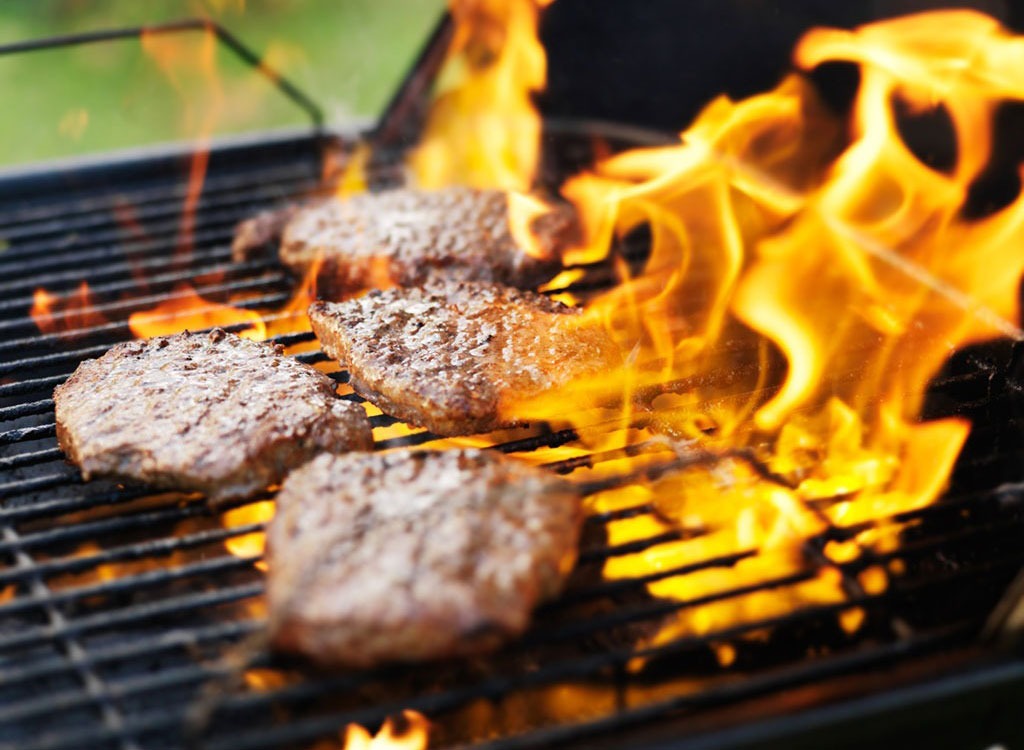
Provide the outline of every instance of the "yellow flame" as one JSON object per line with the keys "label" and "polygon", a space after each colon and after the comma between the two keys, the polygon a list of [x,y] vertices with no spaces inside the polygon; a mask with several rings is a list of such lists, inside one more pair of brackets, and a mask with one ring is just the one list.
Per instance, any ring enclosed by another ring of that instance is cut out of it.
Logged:
{"label": "yellow flame", "polygon": [[[964,217],[963,203],[991,152],[992,114],[1003,99],[1024,100],[1024,41],[975,11],[941,11],[873,24],[854,31],[815,30],[800,40],[794,60],[805,69],[830,61],[856,62],[862,73],[848,134],[803,77],[793,74],[772,91],[737,103],[722,97],[708,105],[675,146],[635,150],[607,158],[562,187],[584,224],[584,241],[565,256],[569,263],[593,263],[605,257],[617,238],[646,225],[651,235],[650,257],[639,274],[612,258],[622,283],[587,306],[583,324],[602,323],[628,354],[626,367],[513,407],[518,415],[580,427],[582,409],[600,402],[621,410],[623,426],[644,416],[653,428],[691,441],[723,457],[642,489],[658,513],[616,520],[608,529],[613,545],[682,529],[682,538],[607,562],[606,576],[631,578],[753,549],[756,553],[729,565],[661,579],[647,586],[653,595],[687,601],[813,569],[819,573],[772,589],[686,609],[654,641],[784,613],[801,604],[840,604],[855,587],[878,594],[888,583],[881,569],[853,580],[838,567],[858,559],[864,549],[893,550],[902,528],[893,516],[933,503],[944,487],[970,427],[963,420],[918,421],[928,383],[955,348],[996,335],[1024,338],[1017,326],[1018,287],[1024,264],[1024,197],[980,220]],[[956,132],[957,165],[946,173],[924,165],[900,137],[896,109],[901,101],[918,110],[942,106]],[[824,561],[809,558],[804,543],[827,527],[867,524],[849,543],[827,547]],[[838,622],[848,632],[860,627],[866,613],[853,607],[841,611]],[[596,498],[598,508],[619,504],[618,494],[636,499],[633,489]],[[730,456],[743,447],[754,449],[761,467]]]}
{"label": "yellow flame", "polygon": [[134,335],[141,338],[172,334],[187,330],[195,331],[216,327],[226,327],[246,324],[246,329],[239,331],[238,335],[255,340],[264,340],[268,334],[262,316],[256,311],[215,303],[203,298],[189,285],[181,285],[169,296],[152,309],[133,313],[129,317],[129,327]]}
{"label": "yellow flame", "polygon": [[[231,529],[256,524],[266,524],[272,519],[275,511],[275,503],[271,501],[261,501],[226,511],[222,517],[222,523],[225,528]],[[226,539],[224,545],[229,553],[241,558],[246,558],[262,556],[265,548],[265,532],[258,531]],[[260,570],[267,570],[266,562],[260,560],[255,563]]]}
{"label": "yellow flame", "polygon": [[546,81],[546,57],[536,32],[540,8],[548,3],[535,0],[450,0],[450,9],[456,26],[444,67],[439,92],[432,106],[421,142],[408,161],[419,185],[428,189],[454,184],[522,191],[529,191],[538,162],[541,124],[530,96],[543,89]]}
{"label": "yellow flame", "polygon": [[511,190],[508,194],[508,217],[509,229],[519,248],[528,255],[538,258],[546,258],[550,255],[533,230],[534,221],[551,211],[551,206],[533,196]]}
{"label": "yellow flame", "polygon": [[378,733],[372,736],[364,727],[351,723],[345,730],[343,750],[425,750],[428,746],[430,722],[421,714],[411,710],[403,710],[402,715],[406,727],[404,731],[398,730],[391,718],[386,720]]}

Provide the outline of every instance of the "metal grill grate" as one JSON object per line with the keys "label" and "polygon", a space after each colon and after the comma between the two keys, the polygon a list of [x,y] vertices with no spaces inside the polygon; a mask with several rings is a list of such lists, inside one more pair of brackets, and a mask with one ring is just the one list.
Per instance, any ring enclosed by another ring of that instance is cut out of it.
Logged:
{"label": "metal grill grate", "polygon": [[[177,158],[165,157],[8,179],[0,188],[0,290],[0,648],[0,747],[33,750],[88,747],[126,750],[183,747],[193,726],[197,746],[220,749],[309,747],[353,721],[372,727],[404,708],[418,709],[437,723],[437,742],[474,742],[505,749],[576,741],[674,716],[691,719],[693,731],[711,731],[722,711],[808,684],[825,685],[846,674],[861,677],[898,662],[931,673],[941,670],[977,664],[978,654],[968,646],[1024,558],[1023,485],[1013,483],[1021,426],[1008,413],[1007,363],[974,354],[936,383],[934,392],[975,415],[997,415],[999,421],[975,431],[974,446],[958,471],[958,487],[943,503],[888,519],[905,530],[902,548],[839,566],[848,599],[653,645],[640,646],[663,618],[715,601],[727,601],[753,590],[779,591],[813,579],[827,562],[821,552],[826,541],[850,539],[859,528],[832,528],[808,543],[803,569],[687,601],[658,600],[647,594],[647,583],[709,569],[727,570],[756,549],[619,581],[601,578],[604,562],[678,539],[676,532],[611,546],[604,531],[610,521],[654,512],[645,504],[588,518],[579,565],[565,596],[539,611],[526,637],[493,657],[456,663],[329,674],[239,644],[261,632],[263,582],[254,558],[229,555],[223,542],[260,530],[259,523],[228,527],[200,498],[81,480],[56,449],[51,391],[82,361],[129,337],[127,315],[174,295],[175,282],[189,279],[210,300],[247,291],[251,307],[272,307],[288,300],[294,282],[271,260],[231,265],[229,245],[234,223],[258,210],[315,191],[321,170],[320,140],[298,139],[225,149],[214,153],[195,220],[194,250],[186,267],[175,263],[186,172]],[[495,446],[506,453],[529,453],[595,492],[617,481],[594,469],[625,456],[665,453],[659,442],[632,444],[623,433],[621,449],[544,461],[544,453],[575,442],[573,431],[531,434]],[[108,321],[68,336],[40,334],[28,313],[36,287],[70,295],[85,279]],[[865,593],[856,575],[865,565],[895,562],[906,571],[883,593]],[[392,417],[372,416],[379,447],[429,444],[435,437],[423,432],[394,436]],[[842,632],[836,617],[854,605],[866,611],[866,622],[853,637]],[[730,643],[738,656],[729,669],[719,667],[713,649]],[[275,336],[289,347],[314,341],[310,333]],[[327,360],[318,350],[296,355],[308,363]],[[248,682],[233,656],[245,652]]]}

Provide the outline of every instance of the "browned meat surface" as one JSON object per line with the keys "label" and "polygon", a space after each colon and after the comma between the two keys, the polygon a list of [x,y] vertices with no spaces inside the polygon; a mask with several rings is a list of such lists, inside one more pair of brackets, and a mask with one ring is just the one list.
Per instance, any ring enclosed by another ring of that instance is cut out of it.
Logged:
{"label": "browned meat surface", "polygon": [[264,211],[239,223],[235,230],[232,245],[232,258],[234,262],[239,263],[249,260],[274,243],[279,241],[286,225],[299,210],[299,206],[288,206],[284,208]]}
{"label": "browned meat surface", "polygon": [[279,255],[284,264],[303,276],[319,258],[318,293],[325,299],[338,299],[350,293],[367,289],[418,285],[434,275],[458,279],[496,281],[523,288],[533,287],[551,278],[560,267],[559,252],[577,230],[573,215],[568,209],[558,209],[535,220],[533,227],[540,239],[543,258],[532,257],[518,246],[509,228],[506,192],[456,187],[433,191],[402,189],[356,195],[344,201],[330,199],[299,210],[284,229]]}
{"label": "browned meat surface", "polygon": [[212,502],[247,496],[280,481],[288,471],[324,451],[366,450],[372,447],[372,432],[363,408],[337,398],[331,378],[283,354],[280,347],[251,341],[217,330],[206,334],[185,333],[116,345],[100,358],[83,362],[66,382],[54,390],[58,444],[88,479],[99,476],[140,480],[153,486],[205,492]]}
{"label": "browned meat surface", "polygon": [[423,288],[379,290],[343,303],[315,302],[309,309],[310,320],[325,352],[348,366],[352,388],[389,414],[442,435],[473,434],[519,423],[514,404],[572,382],[576,378],[609,370],[621,364],[620,352],[602,328],[583,324],[579,311],[534,293],[483,282],[434,281]]}
{"label": "browned meat surface", "polygon": [[268,595],[271,630],[275,645],[328,665],[367,666],[390,660],[413,661],[475,653],[492,648],[525,630],[533,607],[559,592],[575,558],[581,520],[580,497],[570,482],[492,451],[454,450],[434,453],[408,452],[322,456],[288,476],[277,499],[277,512],[268,530]]}

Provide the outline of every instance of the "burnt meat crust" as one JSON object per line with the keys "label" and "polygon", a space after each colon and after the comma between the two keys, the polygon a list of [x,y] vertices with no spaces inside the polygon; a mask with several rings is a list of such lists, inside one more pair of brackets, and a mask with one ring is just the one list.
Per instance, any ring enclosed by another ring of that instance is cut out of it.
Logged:
{"label": "burnt meat crust", "polygon": [[376,193],[357,194],[343,201],[330,199],[299,210],[285,226],[279,251],[282,263],[303,276],[319,258],[322,264],[318,272],[318,295],[333,300],[363,289],[419,285],[433,276],[470,280],[496,281],[527,289],[548,280],[560,268],[559,251],[577,231],[573,213],[568,208],[557,208],[536,220],[533,226],[544,258],[531,257],[518,246],[509,228],[507,192],[454,187],[431,191],[405,188]]}
{"label": "burnt meat crust", "polygon": [[268,529],[268,597],[272,638],[278,648],[304,654],[323,665],[364,667],[388,661],[414,661],[476,653],[493,648],[526,629],[533,607],[559,592],[574,561],[581,523],[579,492],[568,481],[492,451],[454,450],[434,453],[406,452],[320,456],[288,477],[278,497],[277,512]]}
{"label": "burnt meat crust", "polygon": [[517,424],[513,400],[526,399],[570,383],[573,379],[613,369],[622,363],[618,348],[601,328],[583,324],[578,311],[538,294],[489,283],[436,280],[423,287],[377,291],[343,303],[315,302],[309,309],[309,318],[325,352],[348,367],[353,388],[388,414],[446,436],[473,434]]}
{"label": "burnt meat crust", "polygon": [[288,471],[324,451],[369,450],[374,445],[369,422],[362,407],[337,398],[331,378],[283,354],[283,349],[216,330],[205,334],[185,333],[116,345],[98,359],[83,361],[69,379],[54,390],[58,443],[69,459],[80,467],[84,478],[105,477],[140,480],[156,487],[202,491],[215,503],[250,495],[280,481]]}

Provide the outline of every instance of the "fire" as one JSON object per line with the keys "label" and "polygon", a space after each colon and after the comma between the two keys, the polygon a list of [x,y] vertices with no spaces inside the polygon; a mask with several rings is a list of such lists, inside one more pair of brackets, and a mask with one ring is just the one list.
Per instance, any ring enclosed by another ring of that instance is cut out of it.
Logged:
{"label": "fire", "polygon": [[373,736],[362,726],[355,724],[348,725],[345,732],[343,750],[425,750],[428,746],[430,722],[421,714],[412,710],[403,710],[402,715],[402,723],[406,726],[400,730],[391,718],[386,720],[378,733]]}
{"label": "fire", "polygon": [[65,296],[58,296],[41,287],[35,290],[29,314],[40,331],[45,334],[69,335],[75,332],[104,325],[110,322],[97,308],[93,294],[87,282],[82,281],[75,293]]}
{"label": "fire", "polygon": [[[226,511],[221,518],[224,528],[235,528],[258,524],[266,524],[272,519],[275,511],[275,503],[269,500],[254,503]],[[228,539],[223,543],[228,552],[237,557],[243,558],[258,557],[264,555],[265,543],[265,533],[261,531],[257,531]],[[255,564],[260,570],[267,571],[267,565],[263,560],[259,560]]]}
{"label": "fire", "polygon": [[[734,103],[723,96],[708,105],[674,147],[636,150],[608,158],[564,185],[563,193],[578,209],[587,239],[566,257],[572,263],[595,262],[607,254],[614,238],[646,224],[652,237],[649,260],[635,277],[619,262],[620,285],[588,304],[584,319],[604,325],[630,355],[624,370],[512,408],[558,425],[596,404],[620,403],[623,425],[638,418],[681,440],[680,456],[697,446],[719,457],[649,485],[605,493],[593,499],[595,510],[649,503],[658,512],[614,521],[608,529],[613,545],[678,530],[682,538],[606,563],[606,577],[634,577],[736,555],[730,564],[664,578],[647,586],[655,596],[689,602],[750,584],[783,581],[767,590],[692,607],[653,638],[654,642],[777,615],[807,604],[840,604],[854,591],[877,594],[887,586],[887,573],[878,567],[853,579],[840,571],[867,551],[894,549],[902,527],[893,516],[932,503],[941,493],[969,430],[964,420],[918,421],[928,382],[956,347],[998,335],[1024,338],[1017,326],[1018,285],[1024,265],[1024,197],[980,220],[964,216],[965,197],[991,154],[992,116],[1001,100],[1024,100],[1024,77],[1018,72],[1024,41],[975,11],[941,11],[872,24],[855,31],[815,30],[803,37],[795,52],[796,65],[805,70],[835,60],[856,63],[862,72],[848,135],[800,74],[789,75],[774,91]],[[924,165],[899,135],[898,106],[947,112],[956,132],[957,165],[946,173]],[[829,527],[861,529],[823,560],[815,560],[806,543]],[[838,615],[843,629],[857,629],[866,613],[852,606]],[[662,382],[685,384],[665,393]]]}
{"label": "fire", "polygon": [[196,331],[217,327],[248,326],[237,333],[241,336],[255,340],[265,340],[267,329],[262,317],[258,312],[228,305],[219,304],[203,299],[191,285],[183,284],[155,307],[149,310],[132,313],[129,318],[129,327],[135,336],[144,338],[175,333],[186,330]]}
{"label": "fire", "polygon": [[[1024,41],[975,11],[940,11],[872,24],[853,31],[814,30],[799,42],[793,60],[803,72],[832,61],[857,64],[861,81],[848,124],[820,103],[808,78],[795,72],[771,91],[739,102],[721,96],[707,106],[675,145],[611,155],[563,185],[561,193],[577,210],[585,239],[563,257],[569,266],[608,261],[621,283],[587,303],[581,322],[605,327],[627,354],[626,367],[509,409],[517,416],[576,428],[589,448],[615,450],[647,440],[661,441],[658,456],[628,456],[586,471],[601,475],[700,454],[682,470],[591,497],[594,513],[632,509],[607,524],[610,545],[673,537],[631,554],[608,558],[603,574],[612,579],[647,577],[650,594],[689,605],[649,639],[650,645],[785,614],[804,605],[831,607],[844,631],[856,631],[869,615],[850,598],[883,594],[902,563],[863,564],[869,554],[895,550],[904,527],[898,515],[933,503],[943,490],[970,428],[963,420],[920,421],[927,383],[956,348],[998,335],[1024,339],[1017,324],[1024,230],[1024,196],[980,219],[964,215],[965,201],[992,151],[993,117],[1001,101],[1024,100]],[[530,194],[537,168],[540,121],[530,97],[545,84],[545,56],[535,33],[543,0],[452,0],[456,30],[437,100],[410,166],[419,185],[430,188],[455,183],[508,190],[511,229],[526,252],[541,253],[530,227],[549,205]],[[316,296],[314,267],[285,307],[271,312],[212,302],[187,285],[152,310],[134,313],[128,323],[136,337],[237,325],[253,340],[310,329],[304,310]],[[945,172],[924,165],[900,135],[899,111],[944,111],[956,132],[956,164]],[[67,300],[38,289],[30,314],[45,333],[105,324],[85,283]],[[409,733],[387,722],[376,737],[354,725],[346,731],[345,748],[427,747],[428,723],[421,715],[406,711]],[[651,230],[650,256],[639,273],[609,253],[616,240],[641,227]],[[201,138],[185,200],[183,243],[189,245],[207,161]],[[338,183],[338,197],[365,189],[369,150],[352,155]],[[225,528],[267,522],[273,503],[259,502],[223,514]],[[262,532],[228,539],[227,550],[243,558],[262,554]],[[178,51],[152,37],[143,43],[169,71],[178,65]],[[586,451],[577,443],[528,456],[542,462],[581,457]],[[194,72],[215,81],[209,34],[203,36]],[[742,658],[734,645],[715,641],[715,653],[724,667]],[[557,276],[548,290],[563,289],[585,273],[576,267]],[[378,428],[378,439],[413,435],[407,424]],[[488,444],[489,439],[467,438],[432,445]],[[205,116],[192,123],[201,135],[209,128]],[[822,545],[825,532],[843,532]]]}
{"label": "fire", "polygon": [[[193,248],[196,211],[203,188],[209,157],[210,139],[225,110],[226,99],[217,68],[217,38],[212,29],[206,29],[199,37],[144,32],[141,37],[142,48],[161,70],[178,93],[183,105],[183,132],[193,139],[196,145],[191,158],[186,195],[183,208],[177,256],[180,261],[187,261]],[[196,103],[197,92],[200,96]]]}
{"label": "fire", "polygon": [[420,187],[432,188],[455,184],[520,191],[529,191],[538,163],[541,127],[540,118],[530,98],[546,84],[546,55],[536,33],[540,11],[551,0],[450,0],[450,10],[455,23],[454,37],[449,49],[437,98],[433,103],[421,142],[411,155],[410,165]]}
{"label": "fire", "polygon": [[340,200],[356,193],[365,192],[368,186],[367,171],[372,154],[372,150],[367,143],[360,143],[354,149],[342,168],[339,176],[338,174],[335,196]]}
{"label": "fire", "polygon": [[538,240],[532,229],[535,221],[552,210],[551,206],[535,197],[526,194],[513,191],[508,193],[508,213],[509,229],[518,246],[527,254],[536,258],[548,258],[548,253]]}

